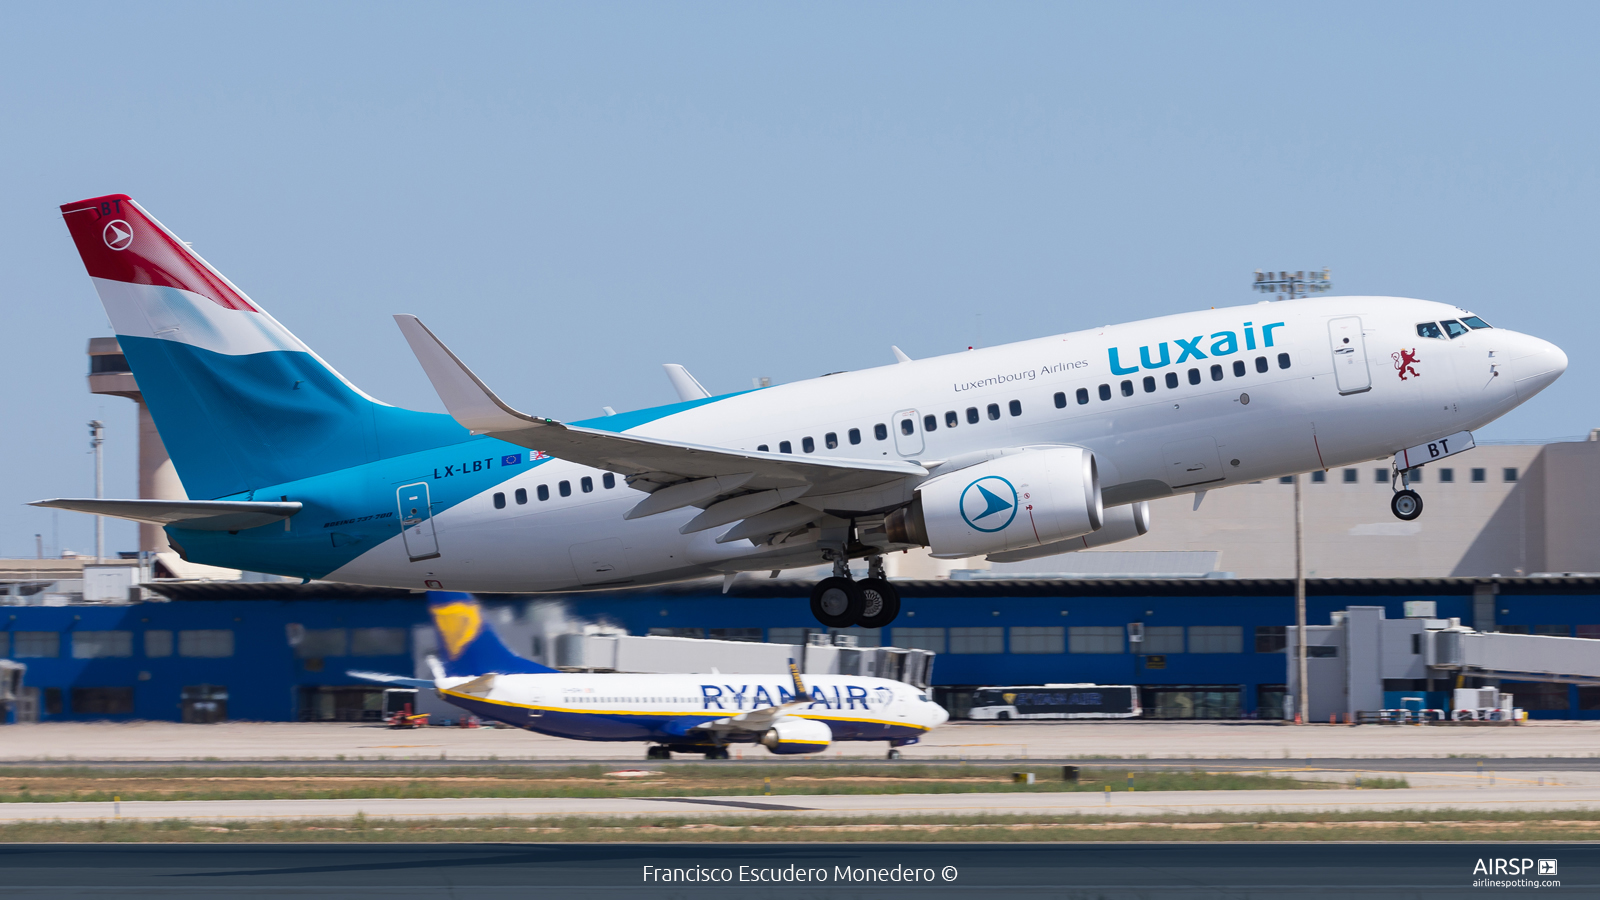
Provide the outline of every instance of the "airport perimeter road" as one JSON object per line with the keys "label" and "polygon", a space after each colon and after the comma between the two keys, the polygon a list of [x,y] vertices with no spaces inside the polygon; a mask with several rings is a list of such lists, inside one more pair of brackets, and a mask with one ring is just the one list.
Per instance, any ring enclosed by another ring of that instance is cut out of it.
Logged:
{"label": "airport perimeter road", "polygon": [[[1506,727],[1289,725],[1252,722],[1032,722],[956,722],[937,729],[919,744],[903,749],[905,759],[1084,759],[1189,758],[1199,760],[1378,759],[1412,757],[1593,757],[1600,746],[1600,722],[1538,722]],[[571,741],[509,729],[432,728],[397,730],[374,724],[330,723],[225,723],[198,726],[164,722],[48,723],[5,726],[0,760],[288,760],[292,759],[539,760],[643,760],[644,744]],[[821,758],[882,759],[885,743],[835,743]],[[735,746],[735,753],[752,758],[770,758],[764,750]]]}
{"label": "airport perimeter road", "polygon": [[361,813],[370,818],[399,819],[580,816],[662,816],[792,813],[812,815],[962,815],[985,814],[1057,815],[1085,813],[1137,816],[1195,813],[1339,812],[1458,809],[1464,813],[1496,811],[1574,811],[1600,808],[1600,787],[1520,787],[1374,790],[1280,791],[1273,790],[1065,793],[726,796],[682,798],[527,798],[179,801],[0,803],[0,822],[182,819],[203,821],[347,818]]}

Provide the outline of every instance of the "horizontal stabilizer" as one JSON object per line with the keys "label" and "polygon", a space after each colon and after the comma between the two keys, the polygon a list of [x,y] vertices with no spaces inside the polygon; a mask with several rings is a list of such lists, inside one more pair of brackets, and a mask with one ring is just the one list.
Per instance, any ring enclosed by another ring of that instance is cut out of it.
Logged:
{"label": "horizontal stabilizer", "polygon": [[346,674],[351,677],[363,680],[406,687],[422,689],[434,689],[434,683],[429,680],[384,673],[362,670],[349,670]]}
{"label": "horizontal stabilizer", "polygon": [[299,512],[303,505],[299,501],[277,502],[183,500],[149,500],[77,498],[60,498],[31,502],[31,506],[68,510],[159,525],[171,525],[186,529],[209,531],[239,531],[279,522]]}

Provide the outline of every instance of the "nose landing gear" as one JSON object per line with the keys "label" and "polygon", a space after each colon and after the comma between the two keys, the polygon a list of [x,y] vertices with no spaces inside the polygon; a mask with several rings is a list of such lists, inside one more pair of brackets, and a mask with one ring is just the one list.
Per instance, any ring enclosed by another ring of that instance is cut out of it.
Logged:
{"label": "nose landing gear", "polygon": [[1397,488],[1391,499],[1391,512],[1401,521],[1410,521],[1419,517],[1423,509],[1423,502],[1418,493],[1410,489],[1409,484],[1408,470],[1396,470],[1391,483],[1392,488]]}

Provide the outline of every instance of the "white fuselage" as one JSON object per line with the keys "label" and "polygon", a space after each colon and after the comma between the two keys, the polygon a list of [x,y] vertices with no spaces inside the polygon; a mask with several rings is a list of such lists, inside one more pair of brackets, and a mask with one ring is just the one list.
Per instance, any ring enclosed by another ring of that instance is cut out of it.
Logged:
{"label": "white fuselage", "polygon": [[[828,376],[716,399],[639,425],[632,433],[719,447],[855,459],[914,460],[929,468],[1004,448],[1070,445],[1093,451],[1106,507],[1388,457],[1401,448],[1485,425],[1535,395],[1565,370],[1566,355],[1547,341],[1500,328],[1481,328],[1452,339],[1420,337],[1418,323],[1462,319],[1464,310],[1437,302],[1385,297],[1321,297],[1193,312]],[[419,567],[446,589],[517,592],[653,583],[731,572],[820,564],[816,534],[796,536],[780,545],[714,541],[727,527],[683,535],[678,528],[700,511],[691,508],[628,521],[622,516],[646,495],[621,483],[605,489],[601,470],[551,459],[434,516],[440,557],[412,564],[396,536],[328,574],[329,581],[415,586]],[[535,499],[542,484],[551,499],[495,508],[490,494],[524,489]],[[574,486],[568,497],[556,490],[561,481]]]}

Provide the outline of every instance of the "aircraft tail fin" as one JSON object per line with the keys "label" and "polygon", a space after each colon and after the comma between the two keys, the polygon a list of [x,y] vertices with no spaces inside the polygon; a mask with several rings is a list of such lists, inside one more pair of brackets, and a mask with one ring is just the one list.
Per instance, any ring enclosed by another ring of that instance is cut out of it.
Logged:
{"label": "aircraft tail fin", "polygon": [[399,409],[375,400],[352,385],[179,238],[126,195],[115,194],[62,205],[61,212],[116,333],[119,345],[190,499],[215,499],[397,455],[461,442],[469,435],[447,416]]}
{"label": "aircraft tail fin", "polygon": [[481,606],[469,593],[430,592],[429,610],[433,618],[441,652],[441,664],[445,674],[454,677],[494,674],[518,674],[551,673],[557,670],[518,656],[507,648],[485,620]]}

